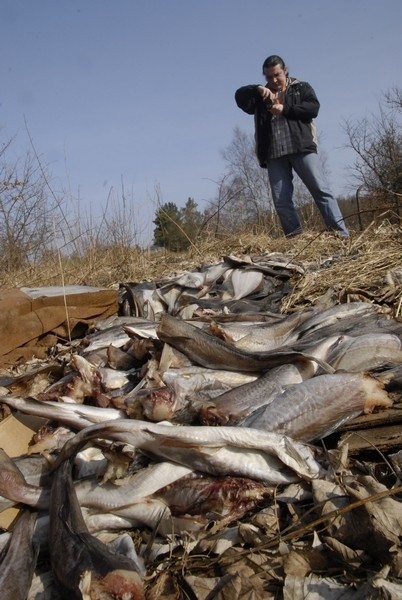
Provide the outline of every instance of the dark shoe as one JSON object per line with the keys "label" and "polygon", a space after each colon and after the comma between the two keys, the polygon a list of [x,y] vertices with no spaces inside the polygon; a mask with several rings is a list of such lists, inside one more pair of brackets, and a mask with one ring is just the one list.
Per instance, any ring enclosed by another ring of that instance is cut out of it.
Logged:
{"label": "dark shoe", "polygon": [[285,235],[286,238],[292,238],[302,234],[303,233],[301,229],[300,229]]}

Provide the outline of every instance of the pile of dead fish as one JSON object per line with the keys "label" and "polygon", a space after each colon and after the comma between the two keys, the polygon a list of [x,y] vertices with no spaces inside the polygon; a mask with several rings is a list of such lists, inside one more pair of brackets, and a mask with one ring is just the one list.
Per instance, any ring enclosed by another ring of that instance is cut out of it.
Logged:
{"label": "pile of dead fish", "polygon": [[[293,274],[303,275],[303,267],[278,254],[256,258],[225,257],[221,262],[159,282],[121,284],[121,314],[99,323],[80,341],[62,345],[52,364],[18,376],[3,379],[4,392],[0,400],[3,408],[44,418],[43,424],[25,455],[12,459],[2,450],[0,454],[0,510],[16,505],[22,509],[11,531],[0,534],[2,551],[1,598],[58,599],[221,598],[402,598],[401,565],[402,514],[399,454],[387,456],[386,465],[394,464],[392,481],[386,485],[366,463],[349,458],[347,446],[327,448],[324,441],[358,415],[392,407],[402,384],[402,324],[373,303],[354,302],[325,308],[313,307],[284,316],[277,311]],[[37,393],[13,394],[13,390],[41,372],[51,373],[64,370]]]}

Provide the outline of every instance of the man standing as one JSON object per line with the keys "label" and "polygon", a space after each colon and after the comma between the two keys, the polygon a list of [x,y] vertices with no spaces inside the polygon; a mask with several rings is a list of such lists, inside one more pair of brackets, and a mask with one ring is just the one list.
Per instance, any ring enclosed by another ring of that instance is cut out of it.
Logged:
{"label": "man standing", "polygon": [[300,220],[293,202],[293,170],[298,175],[312,196],[328,228],[337,232],[343,237],[348,237],[349,233],[336,200],[326,186],[317,152],[317,142],[315,126],[313,119],[317,116],[320,105],[315,93],[310,84],[288,76],[288,70],[282,58],[276,55],[271,55],[263,62],[263,73],[267,82],[266,86],[258,85],[250,85],[242,87],[236,91],[235,98],[237,105],[248,114],[253,114],[255,119],[255,129],[256,151],[260,166],[267,169],[274,205],[286,236],[293,236],[302,232]]}

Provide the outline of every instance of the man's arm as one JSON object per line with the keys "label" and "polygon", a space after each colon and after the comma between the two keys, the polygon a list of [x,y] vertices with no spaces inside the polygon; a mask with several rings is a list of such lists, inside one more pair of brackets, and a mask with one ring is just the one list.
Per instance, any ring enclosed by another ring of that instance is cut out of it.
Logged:
{"label": "man's arm", "polygon": [[262,98],[259,92],[258,88],[262,86],[256,85],[249,85],[239,88],[235,93],[235,100],[238,107],[248,114],[255,114],[255,111],[258,104],[262,102]]}
{"label": "man's arm", "polygon": [[285,100],[285,101],[282,113],[287,119],[302,120],[308,121],[317,117],[319,111],[320,105],[314,90],[308,83],[304,82],[301,85],[300,102],[294,104],[290,104]]}

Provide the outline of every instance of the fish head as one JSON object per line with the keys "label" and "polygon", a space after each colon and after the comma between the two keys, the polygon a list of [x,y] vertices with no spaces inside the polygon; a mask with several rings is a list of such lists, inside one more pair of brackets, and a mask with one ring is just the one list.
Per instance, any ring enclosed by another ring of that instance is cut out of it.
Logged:
{"label": "fish head", "polygon": [[143,411],[144,416],[154,422],[168,420],[172,417],[175,410],[176,402],[176,396],[173,389],[167,387],[156,388],[141,390],[138,394]]}

